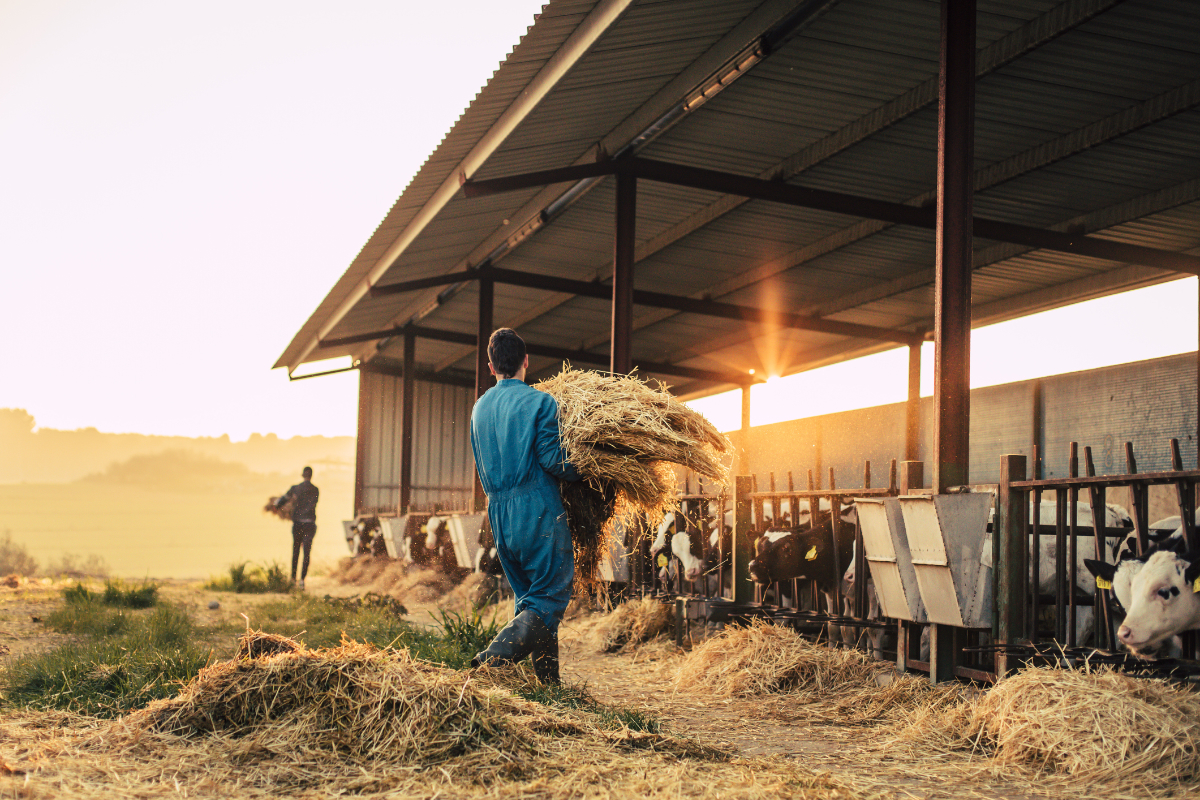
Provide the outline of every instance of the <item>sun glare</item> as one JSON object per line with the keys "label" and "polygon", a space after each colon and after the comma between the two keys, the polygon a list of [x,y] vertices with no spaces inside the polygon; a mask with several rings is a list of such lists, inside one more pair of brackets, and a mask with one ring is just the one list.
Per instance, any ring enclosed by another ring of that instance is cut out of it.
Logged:
{"label": "sun glare", "polygon": [[[1190,352],[1197,350],[1197,278],[1188,278],[1090,301],[972,330],[971,387],[978,388]],[[755,426],[898,402],[907,398],[908,352],[901,348],[784,377],[772,376],[751,388],[750,425]],[[723,431],[737,430],[741,424],[741,389],[688,402]],[[934,344],[928,341],[922,347],[921,396],[933,395]],[[1151,325],[1122,324],[1122,320],[1153,320]]]}

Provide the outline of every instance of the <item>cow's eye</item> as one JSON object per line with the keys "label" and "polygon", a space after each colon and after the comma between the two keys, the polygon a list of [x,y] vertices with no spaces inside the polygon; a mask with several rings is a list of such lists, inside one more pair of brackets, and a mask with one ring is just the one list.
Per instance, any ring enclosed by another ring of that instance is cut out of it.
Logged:
{"label": "cow's eye", "polygon": [[1178,594],[1178,590],[1174,586],[1169,588],[1164,588],[1157,591],[1157,594],[1165,600],[1169,600],[1173,595]]}

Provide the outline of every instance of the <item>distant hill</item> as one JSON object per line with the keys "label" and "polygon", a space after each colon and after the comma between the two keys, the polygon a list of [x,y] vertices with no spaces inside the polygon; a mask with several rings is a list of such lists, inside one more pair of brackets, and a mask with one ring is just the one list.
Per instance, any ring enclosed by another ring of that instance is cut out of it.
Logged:
{"label": "distant hill", "polygon": [[[165,470],[164,476],[179,471],[210,480],[244,480],[254,482],[268,475],[273,482],[286,475],[283,489],[297,478],[303,465],[313,466],[317,480],[352,480],[355,460],[355,437],[300,436],[282,439],[273,434],[253,434],[245,442],[231,442],[229,437],[186,437],[104,433],[92,428],[73,430],[35,429],[35,418],[24,409],[0,409],[0,483],[67,483],[86,478],[91,481],[139,482],[154,477],[155,469]],[[232,470],[244,467],[245,475],[239,479]]]}

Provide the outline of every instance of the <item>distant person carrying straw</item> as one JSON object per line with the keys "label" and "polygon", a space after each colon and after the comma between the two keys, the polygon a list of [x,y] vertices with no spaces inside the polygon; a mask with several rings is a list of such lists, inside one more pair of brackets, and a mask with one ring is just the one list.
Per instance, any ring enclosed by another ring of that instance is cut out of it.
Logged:
{"label": "distant person carrying straw", "polygon": [[304,590],[306,577],[310,561],[311,546],[316,533],[315,510],[319,497],[319,489],[311,483],[313,471],[311,467],[305,466],[302,471],[302,482],[290,487],[285,494],[275,500],[275,508],[282,508],[287,502],[292,501],[292,522],[293,548],[291,564],[291,582],[296,585],[297,562],[302,548],[303,561],[298,588]]}
{"label": "distant person carrying straw", "polygon": [[523,383],[529,361],[523,339],[513,329],[503,328],[493,332],[488,343],[489,370],[499,381],[475,403],[471,420],[471,442],[479,478],[488,498],[488,511],[500,564],[515,594],[515,617],[484,650],[474,657],[472,667],[490,663],[515,663],[531,655],[536,676],[545,683],[559,683],[558,627],[571,598],[574,575],[574,559],[572,539],[557,480],[579,481],[579,475],[566,459],[560,443],[557,402],[549,395]]}

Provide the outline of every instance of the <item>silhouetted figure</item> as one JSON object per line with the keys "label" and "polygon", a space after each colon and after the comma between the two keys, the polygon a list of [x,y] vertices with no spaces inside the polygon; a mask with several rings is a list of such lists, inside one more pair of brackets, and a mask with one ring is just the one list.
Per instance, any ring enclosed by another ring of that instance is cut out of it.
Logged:
{"label": "silhouetted figure", "polygon": [[301,550],[303,551],[303,560],[298,588],[304,590],[306,577],[310,561],[311,546],[316,533],[315,510],[319,497],[319,490],[311,481],[313,470],[307,466],[302,469],[302,482],[292,486],[274,502],[279,509],[290,500],[292,504],[292,521],[293,548],[291,564],[291,581],[296,584],[297,564]]}

